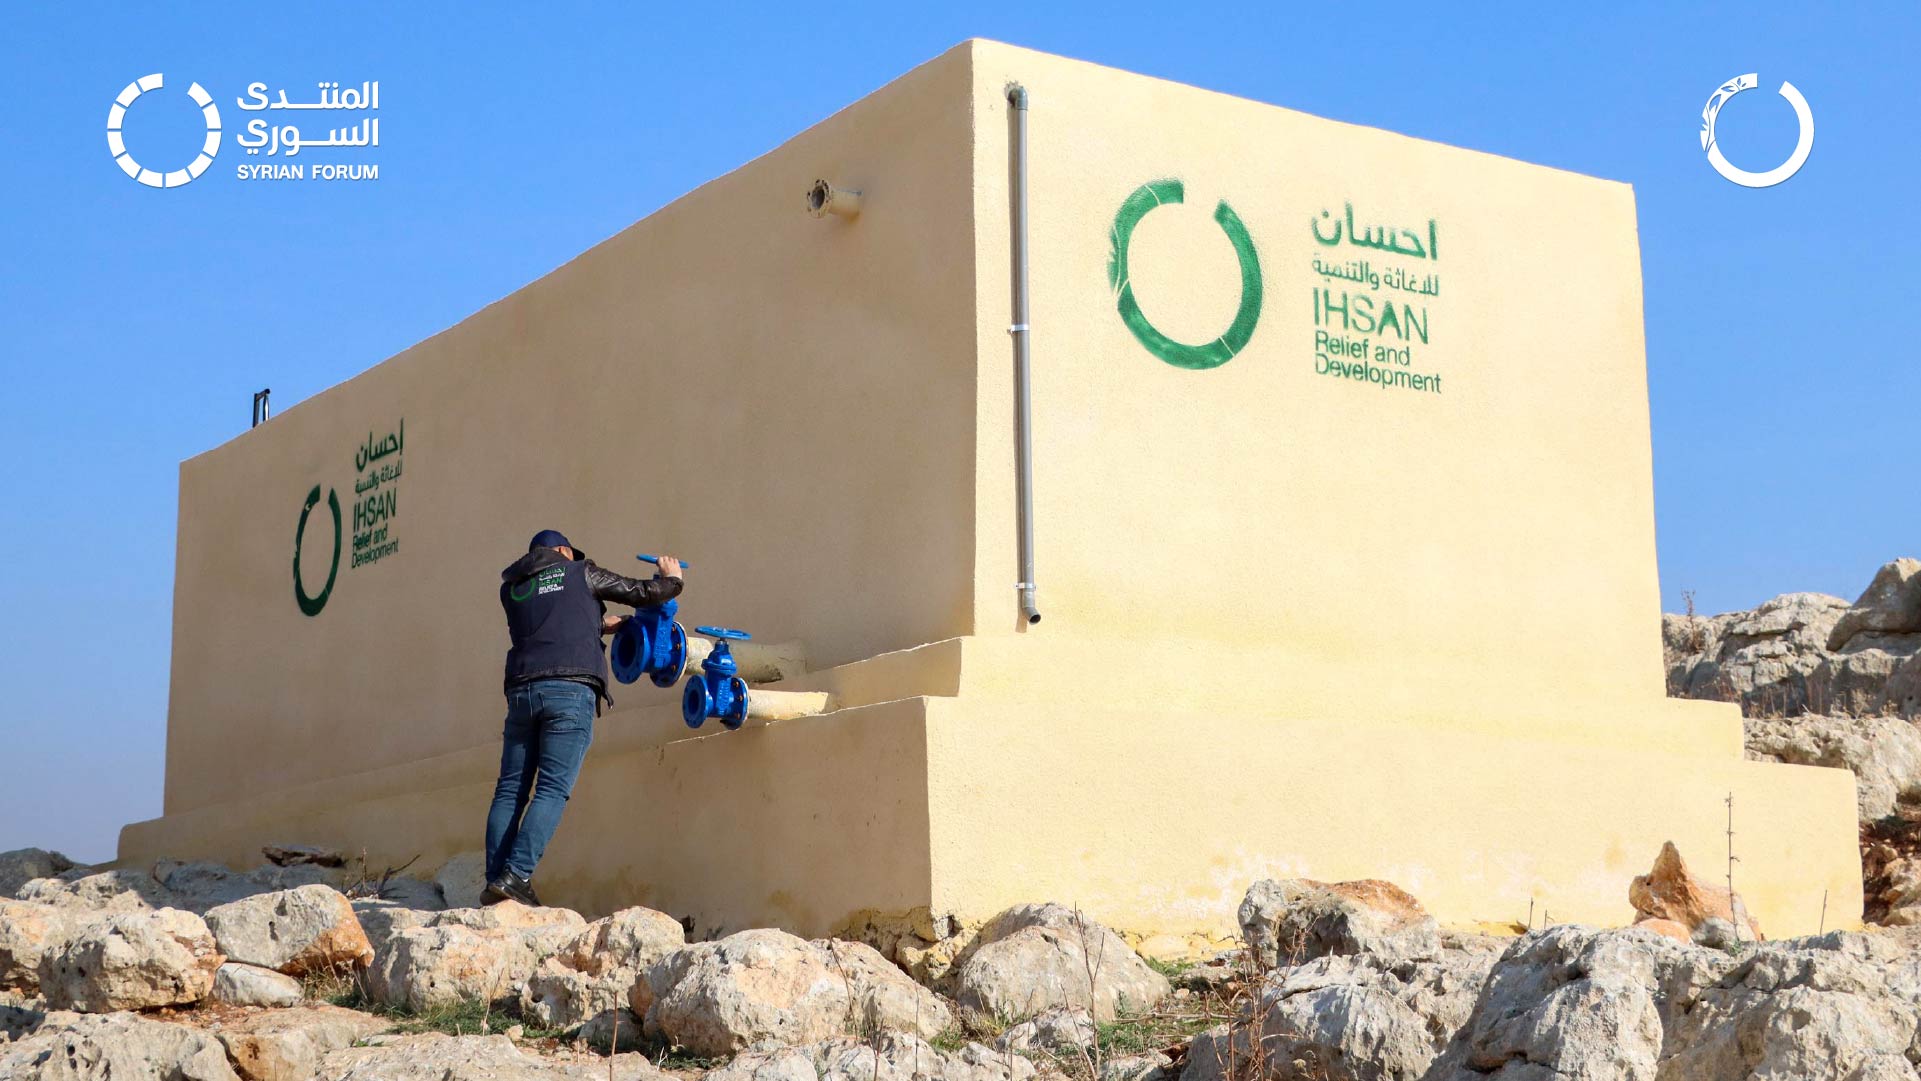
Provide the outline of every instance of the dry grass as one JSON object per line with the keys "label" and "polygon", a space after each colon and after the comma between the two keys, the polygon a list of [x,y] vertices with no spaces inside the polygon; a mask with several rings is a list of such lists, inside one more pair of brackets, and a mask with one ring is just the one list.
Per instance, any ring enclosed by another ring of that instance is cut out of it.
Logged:
{"label": "dry grass", "polygon": [[380,898],[386,896],[391,881],[419,861],[419,854],[397,867],[389,866],[377,872],[371,870],[365,849],[352,863],[357,867],[341,892],[350,898]]}

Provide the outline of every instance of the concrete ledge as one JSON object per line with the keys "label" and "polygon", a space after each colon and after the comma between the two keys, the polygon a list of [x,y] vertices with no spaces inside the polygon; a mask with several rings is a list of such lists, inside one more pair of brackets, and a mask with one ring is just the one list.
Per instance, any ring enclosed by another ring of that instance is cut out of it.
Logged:
{"label": "concrete ledge", "polygon": [[1432,664],[1417,657],[1397,658],[1392,678],[1383,677],[1380,658],[1190,639],[1079,638],[1053,633],[960,638],[962,662],[957,696],[968,702],[1018,702],[1079,710],[1135,709],[1146,703],[1164,704],[1169,713],[1199,712],[1223,716],[1301,720],[1335,716],[1364,718],[1370,723],[1581,746],[1640,747],[1650,754],[1742,758],[1742,729],[1738,707],[1728,703],[1688,701],[1641,694],[1634,673],[1625,673],[1607,695],[1578,696],[1557,685],[1553,673],[1506,673],[1492,682],[1485,671]]}
{"label": "concrete ledge", "polygon": [[[1665,755],[1572,738],[1553,714],[1526,730],[1237,712],[1189,695],[1166,707],[1117,704],[1096,686],[1080,704],[979,693],[860,705],[815,717],[691,733],[666,704],[603,717],[589,765],[538,876],[544,897],[594,915],[639,903],[693,919],[703,932],[773,924],[808,934],[831,933],[859,914],[927,912],[976,922],[1015,902],[1048,899],[1079,904],[1116,927],[1135,932],[1230,934],[1240,893],[1258,877],[1388,878],[1410,889],[1446,922],[1521,921],[1533,900],[1537,917],[1610,924],[1630,921],[1626,886],[1671,839],[1705,876],[1718,875],[1725,852],[1725,796],[1735,794],[1737,883],[1771,936],[1806,933],[1825,927],[1853,926],[1862,910],[1852,777],[1844,771],[1752,763],[1673,740],[1682,750]],[[254,864],[261,843],[292,840],[366,851],[376,868],[420,856],[422,867],[479,847],[497,751],[490,747],[131,825],[121,835],[124,862],[171,856]],[[889,660],[909,671],[958,649],[944,642],[921,657]],[[1688,717],[1723,712],[1683,703]]]}
{"label": "concrete ledge", "polygon": [[1077,903],[1112,926],[1144,931],[1230,933],[1235,906],[1249,883],[1262,877],[1385,878],[1410,890],[1444,923],[1523,921],[1533,900],[1536,919],[1615,925],[1631,922],[1628,882],[1649,868],[1664,841],[1673,840],[1700,875],[1717,882],[1725,867],[1727,795],[1734,795],[1736,884],[1771,937],[1813,933],[1824,927],[1858,927],[1862,906],[1853,778],[1849,772],[1502,736],[1326,719],[1286,719],[1168,710],[1061,710],[959,699],[929,702],[935,913],[976,917],[1017,899]]}
{"label": "concrete ledge", "polygon": [[[705,734],[653,747],[616,749],[597,742],[537,878],[543,899],[596,916],[639,903],[696,920],[697,934],[773,924],[808,934],[827,934],[863,908],[905,912],[928,903],[925,702],[917,699],[849,709],[817,717]],[[376,869],[419,857],[418,867],[430,870],[452,855],[481,848],[494,775],[490,765],[483,777],[440,787],[421,785],[356,799],[329,783],[128,825],[120,836],[120,863],[134,865],[164,856],[250,866],[260,863],[259,845],[288,838],[362,852]]]}

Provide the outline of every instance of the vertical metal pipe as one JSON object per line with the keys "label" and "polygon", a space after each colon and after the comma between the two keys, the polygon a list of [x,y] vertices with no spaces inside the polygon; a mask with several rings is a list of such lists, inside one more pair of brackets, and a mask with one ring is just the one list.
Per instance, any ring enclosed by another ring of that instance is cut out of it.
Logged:
{"label": "vertical metal pipe", "polygon": [[1017,587],[1021,615],[1028,624],[1036,624],[1042,619],[1037,607],[1032,494],[1031,333],[1029,323],[1030,277],[1028,243],[1028,182],[1027,95],[1023,87],[1016,83],[1006,88],[1014,130],[1012,223],[1014,275],[1014,321],[1009,330],[1014,343],[1016,398],[1017,507],[1019,576]]}

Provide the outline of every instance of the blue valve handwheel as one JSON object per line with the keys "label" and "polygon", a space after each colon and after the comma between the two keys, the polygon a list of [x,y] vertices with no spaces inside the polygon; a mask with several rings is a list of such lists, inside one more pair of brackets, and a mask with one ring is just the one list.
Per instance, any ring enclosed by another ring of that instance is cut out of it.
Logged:
{"label": "blue valve handwheel", "polygon": [[684,722],[692,729],[700,728],[708,716],[710,696],[704,680],[696,677],[686,683],[682,698],[682,713]]}
{"label": "blue valve handwheel", "polygon": [[743,725],[747,715],[748,699],[748,688],[744,681],[735,676],[727,679],[728,694],[731,700],[720,718],[724,726],[731,730],[737,730]]}
{"label": "blue valve handwheel", "polygon": [[669,623],[667,648],[668,658],[668,668],[652,673],[650,678],[656,686],[664,688],[671,687],[680,680],[685,672],[687,663],[687,639],[685,629],[677,622]]}
{"label": "blue valve handwheel", "polygon": [[742,641],[751,639],[751,634],[745,631],[724,627],[708,625],[700,625],[695,628],[700,633],[717,639]]}

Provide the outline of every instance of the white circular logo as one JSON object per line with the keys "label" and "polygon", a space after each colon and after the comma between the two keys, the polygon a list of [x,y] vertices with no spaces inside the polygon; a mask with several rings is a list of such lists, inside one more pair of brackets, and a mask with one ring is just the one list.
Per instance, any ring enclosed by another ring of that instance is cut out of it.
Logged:
{"label": "white circular logo", "polygon": [[1716,116],[1723,105],[1735,95],[1758,85],[1758,74],[1748,73],[1723,84],[1708,100],[1702,114],[1701,144],[1713,168],[1727,180],[1746,187],[1759,188],[1777,185],[1794,175],[1808,159],[1814,140],[1814,121],[1806,99],[1792,83],[1783,81],[1778,92],[1794,109],[1799,125],[1799,135],[1795,149],[1785,162],[1770,171],[1756,173],[1740,169],[1726,160],[1715,140],[1714,131]]}
{"label": "white circular logo", "polygon": [[119,94],[109,112],[107,123],[108,146],[116,162],[127,175],[143,185],[159,188],[172,188],[184,185],[202,174],[218,152],[221,140],[221,122],[219,112],[210,95],[197,82],[188,86],[188,95],[201,109],[205,119],[206,135],[199,155],[184,168],[163,173],[141,166],[127,150],[121,130],[128,107],[142,94],[163,87],[163,74],[155,73],[129,83]]}

